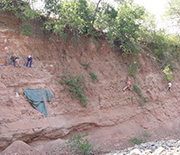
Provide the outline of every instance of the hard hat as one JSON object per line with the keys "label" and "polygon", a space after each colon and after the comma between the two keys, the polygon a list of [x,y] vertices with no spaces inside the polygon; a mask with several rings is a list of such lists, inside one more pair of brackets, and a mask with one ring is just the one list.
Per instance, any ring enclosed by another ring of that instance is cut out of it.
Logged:
{"label": "hard hat", "polygon": [[30,55],[27,57],[30,58],[32,56]]}
{"label": "hard hat", "polygon": [[20,56],[17,57],[20,59]]}

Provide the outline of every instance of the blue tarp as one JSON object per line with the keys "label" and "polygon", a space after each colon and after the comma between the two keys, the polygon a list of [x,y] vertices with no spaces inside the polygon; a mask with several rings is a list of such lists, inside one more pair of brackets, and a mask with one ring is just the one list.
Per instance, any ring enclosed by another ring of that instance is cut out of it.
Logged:
{"label": "blue tarp", "polygon": [[47,101],[51,101],[51,94],[49,90],[39,89],[23,89],[25,96],[26,94],[26,99],[30,102],[33,107],[42,113],[47,117],[47,115],[48,115],[46,110],[45,103]]}

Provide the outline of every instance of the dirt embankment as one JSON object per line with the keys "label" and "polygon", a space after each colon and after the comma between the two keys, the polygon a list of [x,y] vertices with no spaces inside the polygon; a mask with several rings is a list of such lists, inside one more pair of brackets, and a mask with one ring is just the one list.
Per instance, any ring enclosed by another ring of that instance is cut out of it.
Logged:
{"label": "dirt embankment", "polygon": [[[173,84],[171,92],[165,92],[166,85],[162,72],[155,67],[155,62],[148,56],[142,53],[138,55],[138,62],[140,66],[136,72],[135,77],[128,77],[128,65],[134,60],[130,57],[122,57],[119,52],[111,49],[109,45],[105,40],[99,39],[96,46],[91,39],[87,37],[82,37],[80,44],[73,46],[73,41],[69,37],[65,42],[59,39],[55,36],[47,36],[37,33],[37,37],[30,37],[22,36],[18,30],[18,22],[13,17],[0,14],[0,51],[1,55],[0,62],[3,66],[0,67],[0,112],[0,150],[3,150],[16,140],[21,140],[43,153],[49,152],[60,146],[54,145],[47,150],[47,145],[62,139],[61,146],[69,136],[71,132],[79,133],[90,132],[88,137],[94,145],[99,146],[105,150],[117,149],[126,147],[130,145],[128,139],[135,137],[142,136],[146,133],[150,134],[149,140],[178,137],[179,135],[180,110],[179,101],[180,97],[179,84],[179,71],[174,71],[173,80]],[[89,101],[86,107],[82,107],[78,99],[72,100],[68,91],[64,90],[64,87],[60,83],[62,75],[68,75],[71,71],[76,75],[84,74],[86,80],[85,95]],[[22,89],[43,89],[50,90],[52,97],[52,101],[46,103],[46,107],[48,114],[47,118],[41,113],[33,108],[26,100]],[[146,102],[133,90],[123,92],[122,89],[125,85],[127,76],[132,83],[132,86],[138,86],[142,92],[141,93]],[[21,66],[17,67],[9,66],[10,62],[10,55],[16,54],[21,56]],[[33,64],[32,68],[25,68],[26,58],[29,54],[33,56]],[[97,77],[99,81],[93,82],[89,74],[89,71],[93,72]],[[15,97],[16,91],[21,96]],[[86,70],[85,66],[88,66]]]}

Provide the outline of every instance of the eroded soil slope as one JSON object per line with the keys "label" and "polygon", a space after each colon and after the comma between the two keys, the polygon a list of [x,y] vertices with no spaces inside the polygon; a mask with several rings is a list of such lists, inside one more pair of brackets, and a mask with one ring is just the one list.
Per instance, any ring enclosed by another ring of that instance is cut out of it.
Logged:
{"label": "eroded soil slope", "polygon": [[[104,150],[118,149],[126,147],[130,145],[128,139],[134,137],[143,136],[144,133],[148,133],[151,137],[148,136],[149,140],[179,137],[180,119],[180,110],[179,71],[174,69],[173,76],[173,84],[171,92],[165,92],[166,84],[164,81],[164,76],[161,71],[156,65],[154,60],[143,52],[138,55],[138,62],[140,66],[133,77],[128,77],[128,65],[133,61],[132,57],[122,57],[119,51],[112,50],[107,42],[103,39],[97,39],[97,45],[95,45],[91,39],[87,37],[81,37],[81,43],[74,46],[70,36],[65,42],[53,35],[45,35],[37,32],[35,37],[30,37],[22,36],[18,29],[18,21],[13,17],[2,14],[0,16],[0,51],[1,55],[0,62],[3,66],[0,67],[0,148],[1,152],[3,150],[16,140],[21,140],[40,151],[45,153],[45,149],[47,145],[55,140],[67,140],[71,132],[83,133],[88,132],[88,137],[94,145],[99,146]],[[78,99],[72,100],[68,91],[64,90],[64,87],[60,83],[61,77],[71,72],[75,75],[85,74],[86,80],[85,95],[89,101],[86,107],[82,107]],[[26,100],[22,89],[43,89],[50,90],[52,97],[52,101],[45,103],[48,114],[48,118],[36,110]],[[142,92],[142,96],[148,100],[144,103],[139,96],[134,90],[122,92],[124,85],[127,78],[131,81],[133,86],[138,86]],[[9,65],[10,55],[16,54],[21,56],[21,67],[14,67]],[[29,54],[33,56],[33,64],[32,68],[25,68],[26,58]],[[99,81],[92,81],[88,71],[93,72],[97,77]],[[17,91],[20,97],[15,96]],[[54,149],[49,146],[49,150]],[[90,64],[86,70],[87,64]]]}

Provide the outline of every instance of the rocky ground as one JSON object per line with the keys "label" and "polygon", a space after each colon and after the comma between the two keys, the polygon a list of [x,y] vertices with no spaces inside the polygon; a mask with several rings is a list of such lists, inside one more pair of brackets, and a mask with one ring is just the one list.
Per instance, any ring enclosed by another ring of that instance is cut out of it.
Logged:
{"label": "rocky ground", "polygon": [[176,140],[172,139],[173,140],[163,141],[159,141],[143,143],[140,145],[136,145],[133,147],[118,151],[111,151],[111,153],[104,154],[107,155],[166,155],[170,154],[175,155],[176,153],[176,155],[180,154],[180,140]]}
{"label": "rocky ground", "polygon": [[[115,150],[108,152],[105,153],[104,151],[90,151],[89,153],[92,155],[138,155],[169,155],[171,154],[176,155],[180,154],[180,140],[170,139],[172,140],[162,141],[156,141],[152,142],[152,141],[140,144],[141,145],[135,145],[132,147],[127,148],[123,150]],[[22,141],[16,141],[14,142],[2,152],[1,151],[1,155],[25,155],[23,154],[30,155],[34,155],[32,154],[41,155],[64,155],[75,154],[75,152],[73,151],[71,151],[64,146],[65,147],[62,146],[63,142],[61,140],[57,140],[45,146],[47,147],[42,149],[44,150],[39,151],[28,145]],[[77,155],[81,155],[81,153],[77,153]]]}

